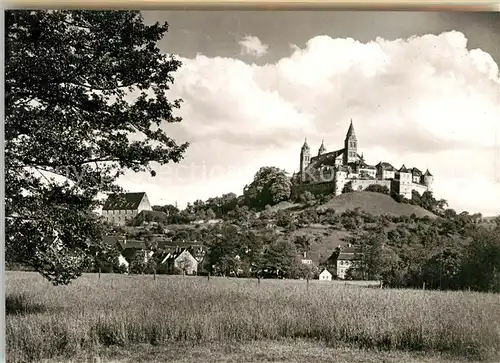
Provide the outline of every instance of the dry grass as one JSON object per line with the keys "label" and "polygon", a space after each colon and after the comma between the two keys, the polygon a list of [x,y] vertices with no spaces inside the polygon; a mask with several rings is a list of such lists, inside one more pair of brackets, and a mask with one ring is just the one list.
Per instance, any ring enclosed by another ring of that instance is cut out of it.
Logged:
{"label": "dry grass", "polygon": [[418,217],[425,217],[423,216],[435,217],[434,214],[418,206],[396,202],[392,197],[380,193],[374,192],[361,191],[343,194],[342,194],[333,198],[319,208],[333,208],[338,213],[342,213],[347,210],[354,210],[359,207],[361,212],[363,211],[372,215],[379,215],[386,214],[398,216],[410,216],[413,212]]}
{"label": "dry grass", "polygon": [[307,290],[305,281],[263,280],[259,286],[255,280],[216,278],[211,279],[170,276],[158,276],[155,282],[151,276],[102,275],[99,281],[96,275],[85,275],[67,287],[53,287],[36,274],[29,273],[7,272],[7,354],[10,362],[24,362],[61,357],[76,357],[84,352],[91,354],[109,346],[128,347],[139,344],[164,345],[186,343],[198,345],[229,342],[310,340],[332,347],[349,347],[393,352],[402,351],[441,353],[484,360],[498,358],[500,343],[500,295],[459,292],[428,292],[404,290],[384,290],[363,288],[334,283],[312,282]]}

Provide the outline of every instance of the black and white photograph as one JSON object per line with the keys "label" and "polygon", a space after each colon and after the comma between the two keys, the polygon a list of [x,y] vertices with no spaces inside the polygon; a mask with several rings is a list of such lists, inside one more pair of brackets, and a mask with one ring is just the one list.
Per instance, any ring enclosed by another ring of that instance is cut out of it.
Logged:
{"label": "black and white photograph", "polygon": [[500,350],[500,11],[392,11],[386,10],[280,9],[92,10],[5,10],[4,15],[4,219],[5,362],[184,362],[394,362],[499,362]]}

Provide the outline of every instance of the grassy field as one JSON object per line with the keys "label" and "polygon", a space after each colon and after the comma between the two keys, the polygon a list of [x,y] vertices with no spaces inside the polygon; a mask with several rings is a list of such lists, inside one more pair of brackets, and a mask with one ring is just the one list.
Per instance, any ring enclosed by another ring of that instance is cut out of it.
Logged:
{"label": "grassy field", "polygon": [[148,276],[100,275],[85,275],[69,286],[53,287],[35,273],[6,272],[7,339],[8,362],[54,361],[82,361],[100,355],[104,361],[128,362],[144,361],[213,362],[238,361],[254,362],[281,361],[331,361],[332,357],[341,362],[436,362],[448,359],[458,361],[466,359],[489,361],[500,361],[500,296],[491,294],[373,289],[339,283],[311,282],[307,288],[306,281],[255,280],[239,279],[167,276]]}

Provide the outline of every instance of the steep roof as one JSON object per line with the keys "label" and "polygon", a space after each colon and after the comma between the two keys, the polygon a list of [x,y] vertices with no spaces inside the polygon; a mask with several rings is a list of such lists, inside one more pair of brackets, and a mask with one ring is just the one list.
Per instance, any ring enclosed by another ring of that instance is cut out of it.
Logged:
{"label": "steep roof", "polygon": [[322,153],[326,151],[326,147],[324,145],[324,141],[323,139],[320,147],[319,150],[320,153]]}
{"label": "steep roof", "polygon": [[138,193],[127,193],[113,194],[109,195],[103,207],[103,210],[136,210],[139,206],[142,200],[146,194],[145,192],[140,192]]}
{"label": "steep roof", "polygon": [[376,167],[368,164],[366,162],[363,161],[359,162],[359,164],[360,168],[367,169],[376,169]]}
{"label": "steep roof", "polygon": [[333,151],[316,156],[311,158],[311,162],[308,167],[308,169],[311,168],[318,168],[322,165],[333,166],[335,165],[335,159],[341,155],[342,155],[345,150],[346,149],[341,149],[339,150]]}
{"label": "steep roof", "polygon": [[337,258],[337,260],[356,260],[360,258],[356,255],[356,247],[350,246],[345,246],[341,248],[339,255]]}
{"label": "steep roof", "polygon": [[332,275],[325,267],[320,274],[321,275],[325,273],[330,274],[328,275]]}
{"label": "steep roof", "polygon": [[305,138],[304,143],[302,147],[303,150],[307,149],[308,150],[310,149],[308,144],[307,142],[307,138]]}
{"label": "steep roof", "polygon": [[337,258],[337,260],[356,260],[359,258],[353,253],[347,253],[341,252]]}
{"label": "steep roof", "polygon": [[407,173],[409,172],[407,168],[406,168],[404,164],[402,166],[398,171],[401,173]]}
{"label": "steep roof", "polygon": [[394,171],[396,170],[394,166],[387,162],[383,162],[381,161],[375,166],[382,168],[383,170]]}
{"label": "steep roof", "polygon": [[432,175],[429,171],[428,169],[427,169],[424,175],[425,176],[432,176]]}
{"label": "steep roof", "polygon": [[422,172],[417,168],[414,167],[409,169],[411,171],[412,175],[417,176],[421,176],[422,174]]}
{"label": "steep roof", "polygon": [[346,135],[346,139],[353,137],[355,140],[356,136],[353,124],[352,119],[351,120],[350,125]]}
{"label": "steep roof", "polygon": [[[175,261],[181,254],[185,252],[190,254],[193,257],[188,248],[180,248],[178,249],[177,249],[173,252],[168,253],[164,259],[163,259],[162,263],[164,263],[168,261]],[[196,262],[197,261],[199,260],[195,258]]]}

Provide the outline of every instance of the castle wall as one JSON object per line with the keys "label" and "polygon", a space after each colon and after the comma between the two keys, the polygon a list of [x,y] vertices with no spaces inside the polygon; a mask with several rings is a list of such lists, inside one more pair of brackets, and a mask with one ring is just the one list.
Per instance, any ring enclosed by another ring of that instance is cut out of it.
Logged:
{"label": "castle wall", "polygon": [[401,172],[398,179],[399,181],[399,194],[403,196],[404,198],[411,199],[412,197],[412,186],[413,184],[412,179],[412,175],[408,173],[405,173]]}
{"label": "castle wall", "polygon": [[391,190],[391,180],[366,179],[353,179],[347,181],[352,181],[352,184],[353,190],[358,191],[364,190],[370,185],[374,184],[378,185],[385,186],[390,190]]}
{"label": "castle wall", "polygon": [[322,182],[324,183],[307,184],[297,185],[292,187],[292,198],[294,198],[306,191],[308,191],[315,195],[322,194],[332,194],[334,191],[334,182]]}
{"label": "castle wall", "polygon": [[412,184],[412,189],[415,190],[421,195],[426,191],[429,189],[424,185],[415,183]]}

